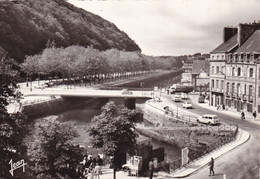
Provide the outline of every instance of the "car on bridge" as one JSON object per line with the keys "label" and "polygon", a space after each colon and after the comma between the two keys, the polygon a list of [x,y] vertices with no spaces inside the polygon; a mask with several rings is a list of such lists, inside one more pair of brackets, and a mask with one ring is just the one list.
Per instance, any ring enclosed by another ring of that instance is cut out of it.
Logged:
{"label": "car on bridge", "polygon": [[43,89],[47,87],[49,87],[45,84],[40,84],[42,85],[38,85],[34,86],[34,88],[39,89]]}
{"label": "car on bridge", "polygon": [[125,95],[124,94],[128,95],[132,95],[133,93],[134,92],[127,90],[129,89],[123,89],[121,93],[121,94]]}
{"label": "car on bridge", "polygon": [[199,123],[203,123],[207,124],[212,125],[220,124],[220,122],[216,115],[210,114],[206,114],[201,116],[200,115],[197,119],[198,124]]}

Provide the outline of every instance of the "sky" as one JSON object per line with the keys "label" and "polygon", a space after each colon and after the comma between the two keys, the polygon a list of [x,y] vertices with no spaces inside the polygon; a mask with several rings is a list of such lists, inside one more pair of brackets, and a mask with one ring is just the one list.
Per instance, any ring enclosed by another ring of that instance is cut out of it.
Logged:
{"label": "sky", "polygon": [[240,23],[258,22],[260,19],[260,0],[67,0],[72,4],[95,14],[113,23],[121,30],[128,34],[128,36],[138,44],[144,54],[149,55],[188,55],[200,52],[201,53],[209,53],[222,43],[223,28],[227,26],[236,26]]}

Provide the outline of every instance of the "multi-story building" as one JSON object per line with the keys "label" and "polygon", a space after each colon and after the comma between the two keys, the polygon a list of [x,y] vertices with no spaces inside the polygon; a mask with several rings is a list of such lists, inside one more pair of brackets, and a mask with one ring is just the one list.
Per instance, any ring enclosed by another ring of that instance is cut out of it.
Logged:
{"label": "multi-story building", "polygon": [[243,110],[249,112],[255,111],[260,114],[260,22],[256,23],[246,24],[239,24],[237,28],[231,27],[224,28],[223,39],[223,43],[211,52],[210,59],[210,105],[213,106],[223,105],[223,104],[232,110],[239,111]]}

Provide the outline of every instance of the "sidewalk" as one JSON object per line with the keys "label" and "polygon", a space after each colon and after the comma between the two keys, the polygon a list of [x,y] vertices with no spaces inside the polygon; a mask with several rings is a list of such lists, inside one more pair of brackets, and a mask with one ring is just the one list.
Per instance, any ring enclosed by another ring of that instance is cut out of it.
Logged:
{"label": "sidewalk", "polygon": [[162,173],[164,172],[159,173],[160,176],[163,176],[167,178],[179,178],[186,177],[190,175],[196,171],[207,165],[212,157],[215,159],[216,159],[238,147],[249,140],[250,136],[250,134],[249,133],[245,131],[239,130],[236,140],[223,146],[220,148],[213,151],[212,152],[205,155],[203,157],[196,160],[190,163],[185,167],[181,168],[181,169],[176,171],[172,174]]}
{"label": "sidewalk", "polygon": [[[218,111],[217,108],[213,106],[209,106],[209,102],[207,101],[204,103],[198,103],[198,100],[199,94],[190,94],[189,97],[192,102],[192,103],[196,103],[198,105],[202,107],[210,110],[216,112],[214,113],[219,113],[231,116],[238,119],[239,120],[241,120],[241,113],[239,112],[237,112],[229,110],[228,111],[220,109]],[[260,115],[258,115],[255,121],[251,113],[249,113],[245,112],[245,118],[246,116],[245,120],[250,122],[256,124],[260,125]]]}

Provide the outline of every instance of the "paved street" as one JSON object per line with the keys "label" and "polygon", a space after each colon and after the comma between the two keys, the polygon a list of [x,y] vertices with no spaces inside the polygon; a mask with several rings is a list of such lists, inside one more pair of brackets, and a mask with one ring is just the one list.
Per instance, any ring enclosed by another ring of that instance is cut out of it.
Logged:
{"label": "paved street", "polygon": [[200,115],[208,113],[213,113],[217,114],[221,121],[230,124],[238,124],[240,128],[244,130],[250,132],[251,136],[250,140],[245,144],[231,151],[219,158],[215,162],[215,170],[216,176],[209,177],[209,167],[204,167],[203,169],[199,170],[186,178],[194,179],[203,178],[211,178],[218,179],[222,178],[231,179],[259,179],[259,145],[260,147],[259,140],[259,125],[257,124],[246,121],[242,121],[237,117],[230,112],[230,115],[223,114],[221,111],[213,111],[206,108],[203,108],[195,102],[196,100],[196,96],[189,96],[192,98],[194,109],[191,111]]}

